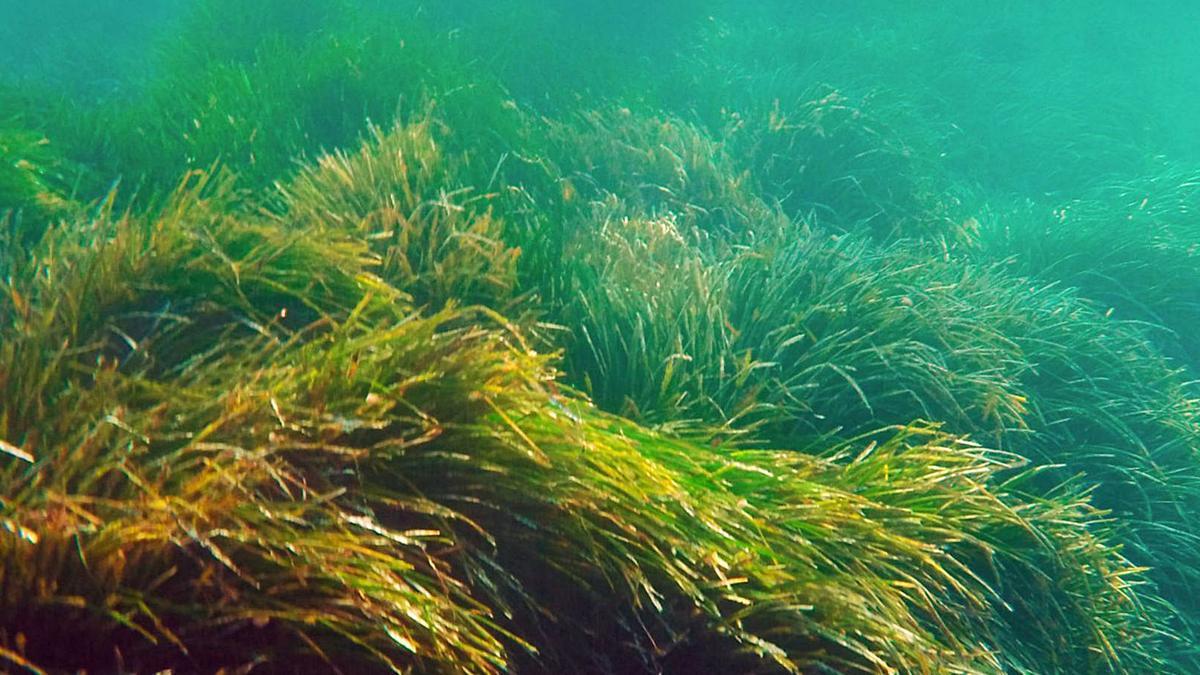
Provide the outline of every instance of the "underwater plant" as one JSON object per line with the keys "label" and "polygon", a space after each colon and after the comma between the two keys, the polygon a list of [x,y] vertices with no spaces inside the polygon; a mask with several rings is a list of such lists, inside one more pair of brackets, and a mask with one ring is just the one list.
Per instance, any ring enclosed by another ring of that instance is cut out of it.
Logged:
{"label": "underwater plant", "polygon": [[370,137],[354,155],[339,151],[318,158],[315,165],[303,170],[287,185],[280,185],[280,219],[292,228],[317,235],[322,232],[350,234],[367,241],[380,260],[379,275],[414,298],[417,305],[438,309],[450,303],[481,304],[500,310],[508,310],[516,300],[516,265],[519,249],[509,247],[503,242],[504,224],[492,215],[489,194],[475,194],[470,186],[454,183],[467,171],[463,157],[447,156],[434,132],[435,120],[429,111],[419,121],[398,125],[387,131],[371,126]]}
{"label": "underwater plant", "polygon": [[[1078,62],[1043,83],[1030,70],[1058,53],[1008,22],[967,27],[950,7],[929,8],[916,34],[899,29],[889,3],[857,0],[792,19],[794,3],[677,2],[550,8],[533,1],[467,9],[467,3],[206,0],[181,8],[143,63],[128,64],[119,82],[63,85],[0,72],[0,619],[0,662],[26,672],[265,671],[464,673],[1091,673],[1196,672],[1200,585],[1200,397],[1196,389],[1195,181],[1186,158],[1150,158],[1168,139],[1156,111],[1129,137],[1113,136],[1139,119],[1129,106],[1079,106],[1121,79]],[[1041,7],[1056,26],[1077,15]],[[1057,82],[1062,99],[1040,100]]]}
{"label": "underwater plant", "polygon": [[78,208],[72,201],[69,164],[51,145],[50,140],[38,132],[25,129],[0,127],[0,223],[4,224],[0,236],[0,247],[24,246],[36,238],[52,219],[69,215]]}
{"label": "underwater plant", "polygon": [[902,137],[887,126],[887,117],[873,112],[869,96],[856,101],[833,89],[805,92],[795,104],[784,105],[776,98],[769,110],[748,110],[729,133],[734,154],[744,165],[755,167],[753,174],[763,198],[777,202],[792,217],[812,220],[831,230],[869,232],[883,240],[915,237],[952,243],[961,237],[953,208],[957,205],[950,184],[936,179],[940,167],[907,145]]}
{"label": "underwater plant", "polygon": [[669,218],[650,221],[610,220],[582,238],[571,276],[577,297],[553,319],[576,330],[566,347],[564,370],[601,407],[705,442],[741,444],[767,441],[776,446],[822,445],[817,439],[859,434],[884,425],[928,418],[1054,469],[1044,487],[1075,476],[1094,487],[1093,498],[1121,521],[1127,555],[1150,568],[1162,600],[1179,610],[1178,620],[1194,630],[1192,563],[1195,519],[1200,438],[1193,386],[1159,354],[1141,327],[1108,318],[1070,291],[1008,276],[1003,270],[932,259],[922,247],[875,248],[870,243],[789,227],[778,238],[724,259],[705,256]]}
{"label": "underwater plant", "polygon": [[[687,667],[690,659],[791,671],[820,667],[850,670],[1023,667],[1061,661],[1063,671],[1155,663],[1154,634],[1133,586],[1139,573],[1108,544],[1102,517],[1075,493],[1031,500],[1018,480],[988,478],[1014,469],[1013,456],[988,451],[927,427],[903,428],[828,448],[827,459],[762,449],[734,452],[673,440],[596,411],[574,395],[555,393],[551,363],[491,311],[449,309],[423,316],[379,276],[366,238],[289,228],[247,210],[229,179],[191,175],[169,200],[147,215],[107,211],[49,234],[6,284],[0,362],[4,464],[2,658],[26,669],[298,668],[417,669],[426,672],[501,672],[523,662],[526,670]],[[1030,627],[1032,607],[1054,607],[1055,626]],[[1003,585],[1020,581],[1024,599],[1039,598],[1023,608]]]}
{"label": "underwater plant", "polygon": [[[248,5],[224,0],[205,0],[189,10],[182,20],[182,32],[160,43],[159,71],[128,98],[101,101],[78,114],[105,129],[105,138],[91,145],[86,160],[106,174],[126,176],[127,181],[151,193],[168,193],[181,173],[194,169],[205,170],[216,162],[235,170],[244,185],[262,188],[292,175],[301,157],[356,145],[367,120],[378,120],[386,126],[398,113],[421,109],[424,101],[436,98],[445,117],[463,109],[464,119],[478,108],[501,106],[490,79],[470,73],[446,37],[423,29],[414,7],[376,16],[357,4],[331,0],[300,5],[273,0]],[[229,25],[245,26],[248,30],[228,30]]]}
{"label": "underwater plant", "polygon": [[542,161],[547,163],[560,191],[561,201],[575,204],[585,219],[591,216],[591,205],[619,200],[623,215],[670,216],[683,222],[685,226],[736,240],[745,236],[770,209],[748,187],[749,173],[730,156],[723,143],[695,125],[676,117],[620,107],[580,113],[563,122],[547,118],[536,132],[545,139]]}
{"label": "underwater plant", "polygon": [[1200,347],[1194,328],[1200,320],[1200,218],[1197,213],[1200,183],[1192,173],[1169,168],[1144,179],[1094,189],[1085,196],[1054,207],[1041,203],[1030,203],[1019,208],[1001,209],[984,217],[977,239],[977,256],[1002,262],[1017,273],[1074,287],[1102,311],[1143,323],[1161,349],[1194,369],[1200,366]]}

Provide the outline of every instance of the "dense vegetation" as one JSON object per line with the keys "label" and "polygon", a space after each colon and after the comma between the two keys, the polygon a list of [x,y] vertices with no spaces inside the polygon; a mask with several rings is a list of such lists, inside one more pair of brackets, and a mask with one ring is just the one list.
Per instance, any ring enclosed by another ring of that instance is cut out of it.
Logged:
{"label": "dense vegetation", "polygon": [[[1103,77],[1072,42],[1047,47],[1031,26],[1001,22],[969,30],[954,3],[905,18],[882,2],[817,7],[801,22],[790,3],[665,2],[436,4],[206,0],[150,16],[109,6],[100,25],[59,6],[54,40],[38,42],[36,7],[5,25],[0,103],[0,662],[25,672],[275,671],[537,673],[851,672],[1184,673],[1200,670],[1200,260],[1200,153],[1186,142],[1190,109],[1169,92],[1198,73],[1135,50]],[[66,59],[115,26],[133,36],[101,63],[103,81]],[[1160,79],[1138,84],[1142,106],[1104,103],[1126,73],[1157,68]],[[1064,8],[1040,10],[1051,27],[1083,21],[1117,32],[1121,9],[1098,18]],[[1168,30],[1160,12],[1141,19]]]}

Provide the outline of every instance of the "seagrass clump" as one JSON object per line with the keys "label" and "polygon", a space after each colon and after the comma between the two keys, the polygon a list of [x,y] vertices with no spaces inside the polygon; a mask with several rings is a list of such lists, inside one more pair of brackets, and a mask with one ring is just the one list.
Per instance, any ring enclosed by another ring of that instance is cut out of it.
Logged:
{"label": "seagrass clump", "polygon": [[148,216],[111,212],[50,232],[5,288],[5,327],[0,373],[4,389],[3,656],[26,669],[125,670],[319,667],[464,672],[687,668],[701,662],[786,671],[823,667],[852,671],[1025,667],[1061,660],[1082,668],[1151,664],[1153,639],[1134,587],[1138,573],[1109,545],[1099,513],[1070,490],[1049,498],[1030,499],[1020,478],[1003,480],[1020,462],[919,425],[828,448],[827,458],[764,450],[733,451],[671,439],[602,413],[555,383],[552,361],[531,351],[518,331],[489,309],[416,312],[405,294],[378,276],[379,259],[362,238],[292,230],[247,212],[229,181],[196,175]]}

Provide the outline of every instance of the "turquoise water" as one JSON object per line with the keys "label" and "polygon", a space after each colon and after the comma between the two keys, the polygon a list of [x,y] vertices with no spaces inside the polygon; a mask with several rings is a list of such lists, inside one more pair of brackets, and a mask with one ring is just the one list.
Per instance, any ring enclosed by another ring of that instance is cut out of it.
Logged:
{"label": "turquoise water", "polygon": [[[236,668],[504,672],[1200,672],[1200,71],[1200,5],[1183,2],[692,2],[73,0],[0,1],[0,426],[1,578],[0,659],[33,672]],[[291,514],[232,521],[146,506],[196,499],[180,476],[236,475],[245,457],[268,458],[281,478],[232,492],[216,513]],[[332,559],[267,545],[279,538],[329,535],[342,526],[362,548],[309,594],[304,576]],[[62,580],[87,557],[159,561],[142,569]],[[396,581],[444,589],[421,610],[379,590]],[[300,447],[353,455],[368,468],[294,456]],[[108,541],[158,541],[153,555]],[[279,581],[277,599],[242,568]],[[79,653],[45,644],[79,639]]]}
{"label": "turquoise water", "polygon": [[[754,10],[719,2],[690,3],[524,4],[456,1],[405,9],[402,3],[358,3],[402,15],[420,14],[429,30],[447,32],[483,73],[500,76],[508,89],[530,102],[572,95],[580,90],[665,106],[680,113],[710,115],[750,96],[783,97],[819,83],[853,94],[871,93],[917,117],[909,134],[920,138],[931,134],[965,180],[987,179],[1038,195],[1133,176],[1155,157],[1194,162],[1198,153],[1197,10],[1183,3],[1004,3],[984,8],[970,2],[940,2],[916,9],[883,2],[756,3]],[[187,2],[6,3],[0,57],[6,72],[86,95],[103,95],[106,89],[144,82],[147,71],[169,51]],[[226,42],[249,45],[276,32],[305,27],[290,17],[259,16],[251,36],[233,12]],[[313,17],[323,11],[315,5],[296,11]]]}

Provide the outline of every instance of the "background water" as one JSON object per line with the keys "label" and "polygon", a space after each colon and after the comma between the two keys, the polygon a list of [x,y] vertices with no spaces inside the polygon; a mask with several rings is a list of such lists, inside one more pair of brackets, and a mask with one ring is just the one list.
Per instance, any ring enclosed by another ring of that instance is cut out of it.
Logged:
{"label": "background water", "polygon": [[[483,3],[455,0],[441,3],[358,3],[403,15],[420,14],[431,30],[455,33],[457,45],[487,73],[497,75],[512,92],[530,102],[570,96],[583,90],[703,114],[747,96],[785,97],[804,87],[821,84],[852,94],[871,93],[892,106],[909,109],[910,136],[931,139],[960,177],[1022,194],[1068,193],[1099,182],[1140,175],[1158,158],[1194,163],[1200,153],[1200,70],[1195,45],[1200,38],[1200,10],[1188,3],[1159,1],[1144,3],[931,2],[916,8],[874,1],[830,2],[692,3]],[[8,78],[25,78],[86,99],[143,83],[170,47],[188,3],[178,0],[139,2],[53,0],[30,4],[7,0],[1,8],[0,61]],[[249,42],[288,28],[265,19]],[[717,86],[725,89],[727,101],[714,97]],[[299,13],[320,14],[315,4]]]}

